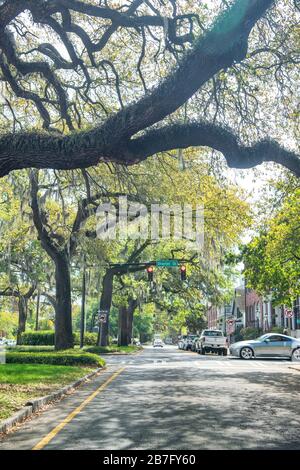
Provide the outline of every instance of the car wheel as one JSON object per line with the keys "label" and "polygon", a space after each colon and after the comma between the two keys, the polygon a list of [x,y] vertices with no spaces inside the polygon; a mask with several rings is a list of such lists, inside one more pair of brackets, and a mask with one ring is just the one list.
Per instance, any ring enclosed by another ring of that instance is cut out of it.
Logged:
{"label": "car wheel", "polygon": [[300,348],[298,348],[294,350],[292,354],[292,360],[296,361],[300,361]]}
{"label": "car wheel", "polygon": [[240,352],[240,357],[243,359],[248,360],[252,358],[253,356],[253,350],[249,347],[243,347]]}

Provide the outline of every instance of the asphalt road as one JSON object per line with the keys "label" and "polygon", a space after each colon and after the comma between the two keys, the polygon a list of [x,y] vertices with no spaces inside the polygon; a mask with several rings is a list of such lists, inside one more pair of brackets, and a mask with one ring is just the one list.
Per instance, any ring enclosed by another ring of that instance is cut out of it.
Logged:
{"label": "asphalt road", "polygon": [[236,358],[216,356],[200,356],[194,353],[180,351],[176,348],[155,349],[148,347],[140,354],[133,356],[107,356],[108,368],[97,379],[25,423],[15,432],[4,438],[0,443],[0,449],[80,449],[131,450],[141,449],[170,450],[220,449],[300,449],[300,371],[290,369],[291,363],[287,361],[263,359],[246,362]]}

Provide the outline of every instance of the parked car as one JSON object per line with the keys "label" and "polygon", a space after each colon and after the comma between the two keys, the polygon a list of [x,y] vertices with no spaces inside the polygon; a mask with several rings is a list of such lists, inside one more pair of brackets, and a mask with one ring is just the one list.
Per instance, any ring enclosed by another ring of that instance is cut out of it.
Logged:
{"label": "parked car", "polygon": [[157,347],[164,347],[163,343],[161,339],[155,339],[153,342],[153,346],[154,348]]}
{"label": "parked car", "polygon": [[285,357],[294,360],[300,361],[300,338],[294,338],[286,335],[270,333],[267,333],[254,340],[242,341],[234,343],[230,346],[230,354],[237,357],[247,360],[257,357]]}
{"label": "parked car", "polygon": [[220,355],[226,356],[228,349],[228,341],[226,337],[221,330],[212,330],[206,329],[208,330],[203,330],[199,338],[196,342],[195,349],[199,354],[205,354],[211,352],[216,353]]}
{"label": "parked car", "polygon": [[168,345],[172,345],[173,343],[172,338],[170,337],[166,337],[164,341],[164,343]]}
{"label": "parked car", "polygon": [[196,352],[196,346],[197,342],[200,337],[197,335],[192,341],[191,347],[191,351]]}
{"label": "parked car", "polygon": [[187,336],[185,335],[184,335],[180,337],[178,341],[178,347],[179,349],[183,349],[184,342]]}
{"label": "parked car", "polygon": [[197,335],[187,335],[183,343],[183,349],[187,351],[187,350],[191,350],[193,342],[196,339]]}

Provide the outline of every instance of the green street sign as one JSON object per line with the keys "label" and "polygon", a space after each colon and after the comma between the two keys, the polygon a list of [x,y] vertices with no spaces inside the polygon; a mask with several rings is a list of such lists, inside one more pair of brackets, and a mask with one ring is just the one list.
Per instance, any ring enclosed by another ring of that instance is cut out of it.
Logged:
{"label": "green street sign", "polygon": [[161,267],[176,267],[180,264],[179,263],[177,260],[159,260],[156,262],[156,266]]}

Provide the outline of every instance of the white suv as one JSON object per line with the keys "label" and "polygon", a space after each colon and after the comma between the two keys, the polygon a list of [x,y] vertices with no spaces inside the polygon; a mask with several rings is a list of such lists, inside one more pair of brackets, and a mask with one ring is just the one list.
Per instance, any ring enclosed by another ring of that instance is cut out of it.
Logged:
{"label": "white suv", "polygon": [[153,343],[153,347],[163,347],[163,343],[161,339],[155,339]]}

